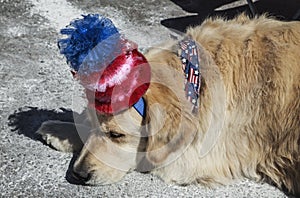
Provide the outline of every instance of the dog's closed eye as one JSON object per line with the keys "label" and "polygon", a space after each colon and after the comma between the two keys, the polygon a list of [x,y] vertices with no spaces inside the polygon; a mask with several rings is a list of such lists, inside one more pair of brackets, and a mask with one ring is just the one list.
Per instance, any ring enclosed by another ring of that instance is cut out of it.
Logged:
{"label": "dog's closed eye", "polygon": [[108,131],[110,132],[106,133],[107,136],[112,139],[116,139],[126,136],[124,134],[118,133],[114,131]]}

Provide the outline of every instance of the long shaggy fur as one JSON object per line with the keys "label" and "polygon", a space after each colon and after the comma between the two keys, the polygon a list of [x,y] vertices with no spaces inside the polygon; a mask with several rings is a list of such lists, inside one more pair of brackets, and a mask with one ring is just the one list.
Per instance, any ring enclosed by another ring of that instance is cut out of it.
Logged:
{"label": "long shaggy fur", "polygon": [[[202,68],[207,69],[216,65],[222,77],[227,98],[220,98],[226,100],[226,109],[223,128],[215,146],[206,156],[200,158],[200,151],[203,144],[202,140],[209,121],[208,117],[211,107],[212,97],[207,96],[212,90],[202,90],[200,100],[201,104],[199,115],[200,122],[193,127],[198,130],[197,139],[180,158],[168,166],[154,171],[159,175],[169,181],[180,183],[188,183],[197,182],[210,185],[217,183],[227,184],[230,180],[244,176],[252,179],[269,181],[282,189],[286,189],[291,193],[300,193],[300,83],[300,22],[282,22],[267,18],[263,16],[252,20],[242,15],[236,19],[227,21],[223,19],[208,19],[200,26],[188,30],[187,34],[201,45],[200,54],[202,58]],[[175,54],[165,52],[160,56],[162,52],[150,53],[147,59],[162,62],[176,68],[180,65],[179,61],[170,61],[178,59]],[[150,141],[150,147],[162,139],[154,136]],[[214,106],[222,106],[222,101],[215,100]],[[177,117],[173,116],[171,120],[176,123]],[[206,84],[215,83],[213,78]],[[212,76],[203,76],[204,81]],[[161,132],[170,133],[170,130],[161,130]],[[158,96],[164,98],[164,94],[160,92]],[[207,87],[204,83],[203,87]]]}

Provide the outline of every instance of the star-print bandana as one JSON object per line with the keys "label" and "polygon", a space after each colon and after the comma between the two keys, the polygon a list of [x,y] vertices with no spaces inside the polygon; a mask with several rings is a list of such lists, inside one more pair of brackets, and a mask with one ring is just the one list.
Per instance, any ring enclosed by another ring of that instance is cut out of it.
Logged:
{"label": "star-print bandana", "polygon": [[197,114],[199,106],[199,100],[198,102],[199,97],[201,82],[201,77],[199,61],[198,52],[197,46],[195,41],[191,39],[187,38],[179,42],[179,44],[181,51],[180,57],[181,57],[182,64],[182,68],[184,72],[185,76],[185,85],[184,91],[185,89],[187,99],[193,104],[193,108],[192,112]]}

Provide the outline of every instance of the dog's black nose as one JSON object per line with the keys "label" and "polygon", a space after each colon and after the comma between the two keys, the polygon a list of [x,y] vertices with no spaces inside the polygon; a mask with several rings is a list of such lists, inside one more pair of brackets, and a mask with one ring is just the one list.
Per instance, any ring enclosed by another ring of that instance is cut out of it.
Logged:
{"label": "dog's black nose", "polygon": [[73,169],[73,176],[79,180],[85,182],[89,180],[90,178],[90,174],[85,172],[75,172]]}
{"label": "dog's black nose", "polygon": [[77,171],[77,172],[74,170],[69,170],[66,177],[67,181],[68,181],[73,184],[85,185],[87,181],[89,181],[91,177],[91,175],[92,174],[81,171]]}

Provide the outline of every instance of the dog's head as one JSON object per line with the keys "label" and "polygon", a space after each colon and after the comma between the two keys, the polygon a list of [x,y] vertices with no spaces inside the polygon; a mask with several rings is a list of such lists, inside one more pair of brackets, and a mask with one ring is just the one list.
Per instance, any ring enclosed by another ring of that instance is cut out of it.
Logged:
{"label": "dog's head", "polygon": [[[153,78],[150,87],[143,97],[145,102],[145,114],[143,118],[133,107],[114,115],[101,115],[92,111],[92,122],[98,124],[97,130],[93,131],[84,146],[79,156],[74,165],[73,171],[74,176],[82,180],[87,184],[109,184],[119,181],[128,171],[135,170],[146,172],[150,171],[154,168],[159,168],[167,165],[179,157],[185,150],[190,143],[194,140],[196,132],[200,122],[196,122],[196,116],[192,115],[190,102],[185,99],[184,91],[178,91],[178,87],[182,87],[183,82],[182,73],[171,67],[168,72],[167,66],[170,66],[170,58],[177,68],[180,63],[180,59],[170,52],[164,54],[160,51],[160,55],[156,56],[156,62],[151,62]],[[158,79],[164,79],[163,83]],[[159,56],[163,60],[158,60]]]}
{"label": "dog's head", "polygon": [[144,98],[146,106],[146,114],[143,118],[133,107],[114,116],[102,115],[94,115],[96,119],[91,121],[97,122],[99,127],[91,133],[76,161],[73,168],[73,176],[86,184],[93,185],[101,185],[114,183],[122,179],[128,171],[135,170],[146,172],[150,171],[154,168],[167,165],[178,157],[186,146],[190,143],[194,137],[193,122],[182,124],[182,111],[179,106],[179,102],[175,95],[162,85],[157,84],[152,86],[149,91],[152,92],[161,91],[165,94],[171,95],[171,100],[167,102],[160,96],[150,94],[146,94]]}

